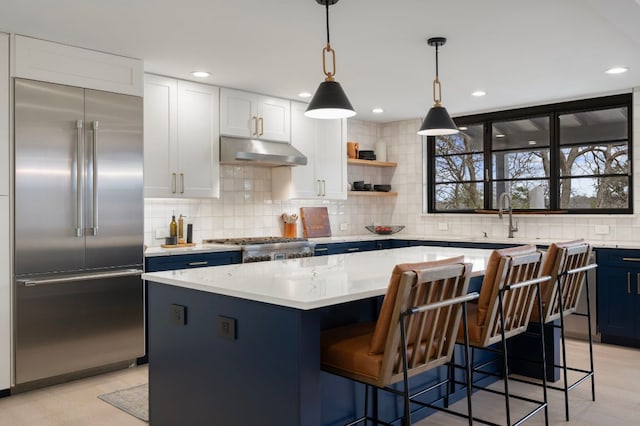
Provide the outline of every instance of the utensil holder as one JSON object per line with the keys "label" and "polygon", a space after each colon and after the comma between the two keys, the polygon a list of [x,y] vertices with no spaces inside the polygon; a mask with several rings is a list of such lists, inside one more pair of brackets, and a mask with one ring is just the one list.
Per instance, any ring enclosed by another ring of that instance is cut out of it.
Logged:
{"label": "utensil holder", "polygon": [[284,237],[287,238],[296,238],[297,236],[297,223],[284,223]]}

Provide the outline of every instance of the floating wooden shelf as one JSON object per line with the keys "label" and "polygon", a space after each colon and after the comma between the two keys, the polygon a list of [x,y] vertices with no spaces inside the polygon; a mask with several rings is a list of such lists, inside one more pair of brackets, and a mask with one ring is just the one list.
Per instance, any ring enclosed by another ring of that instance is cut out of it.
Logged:
{"label": "floating wooden shelf", "polygon": [[348,195],[351,196],[364,196],[385,197],[395,197],[399,194],[397,192],[393,192],[371,191],[348,191]]}
{"label": "floating wooden shelf", "polygon": [[377,166],[375,167],[396,167],[398,163],[394,162],[386,162],[373,160],[353,159],[348,159],[347,163],[350,165]]}

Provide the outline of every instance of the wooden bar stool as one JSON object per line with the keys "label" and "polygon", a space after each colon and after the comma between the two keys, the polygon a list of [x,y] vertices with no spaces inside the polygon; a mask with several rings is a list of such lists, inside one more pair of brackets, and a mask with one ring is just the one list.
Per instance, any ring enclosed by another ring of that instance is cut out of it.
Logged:
{"label": "wooden bar stool", "polygon": [[[353,421],[350,425],[369,420],[386,425],[391,423],[376,419],[378,412],[370,416],[368,410],[369,385],[403,397],[403,425],[411,425],[410,405],[412,401],[409,388],[409,378],[447,363],[451,358],[460,322],[467,301],[477,298],[478,294],[467,295],[471,264],[463,264],[463,256],[439,261],[414,264],[402,264],[395,267],[376,323],[364,324],[354,324],[327,330],[322,333],[321,352],[322,368],[327,371],[365,384],[365,411],[363,416]],[[444,380],[431,386],[428,390],[436,389],[448,381]],[[389,386],[403,382],[402,391]]]}
{"label": "wooden bar stool", "polygon": [[[536,300],[536,295],[540,293],[540,284],[549,280],[549,276],[540,276],[542,255],[533,244],[494,251],[487,264],[478,302],[469,305],[468,316],[468,326],[469,342],[472,352],[471,387],[499,394],[504,395],[507,425],[520,424],[540,411],[544,410],[546,424],[548,424],[548,417],[546,388],[543,388],[543,400],[541,401],[509,393],[509,372],[507,339],[525,332]],[[472,379],[475,371],[495,376],[497,374],[481,370],[497,360],[494,359],[480,366],[474,366],[475,349],[484,349],[500,354],[502,359],[502,371],[500,376],[504,381],[504,392],[477,386]],[[510,397],[535,404],[534,408],[517,421],[512,423],[511,418]],[[544,339],[544,331],[541,324],[541,337],[540,342],[542,358],[545,358]],[[464,343],[463,334],[464,330],[459,330],[458,343]],[[472,420],[487,424],[497,424],[478,418]],[[501,350],[489,348],[496,343],[501,343]],[[542,305],[538,302],[538,311],[542,312]],[[546,369],[543,378],[546,384]]]}
{"label": "wooden bar stool", "polygon": [[[562,369],[563,375],[563,386],[559,387],[548,384],[548,388],[563,391],[565,403],[565,418],[569,422],[569,409],[568,392],[586,380],[591,379],[592,400],[595,401],[595,386],[591,321],[591,313],[589,301],[589,286],[586,271],[597,268],[597,264],[589,264],[591,252],[591,246],[581,239],[572,241],[551,244],[548,249],[543,266],[542,274],[551,276],[551,279],[542,285],[542,301],[543,309],[541,317],[536,311],[532,315],[531,322],[550,324],[554,327],[560,329],[562,358],[560,364],[554,366]],[[590,366],[588,370],[571,367],[567,365],[565,338],[564,317],[573,314],[587,318]],[[581,293],[586,285],[587,295],[587,313],[576,312]],[[582,373],[581,377],[572,383],[568,383],[568,370]]]}

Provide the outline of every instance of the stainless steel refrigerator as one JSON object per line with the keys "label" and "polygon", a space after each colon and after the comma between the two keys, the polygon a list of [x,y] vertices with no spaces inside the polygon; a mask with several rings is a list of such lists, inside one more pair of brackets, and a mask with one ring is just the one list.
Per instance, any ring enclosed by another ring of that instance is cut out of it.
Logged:
{"label": "stainless steel refrigerator", "polygon": [[15,79],[15,195],[14,230],[15,316],[15,384],[19,385],[116,364],[144,355],[144,330],[143,283],[140,278],[143,260],[143,181],[142,98],[29,80]]}

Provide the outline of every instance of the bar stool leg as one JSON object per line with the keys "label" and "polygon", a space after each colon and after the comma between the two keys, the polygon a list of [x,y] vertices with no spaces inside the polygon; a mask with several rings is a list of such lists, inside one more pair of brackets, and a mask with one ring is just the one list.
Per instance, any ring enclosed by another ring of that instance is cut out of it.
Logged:
{"label": "bar stool leg", "polygon": [[592,336],[591,315],[589,291],[589,285],[588,274],[585,274],[585,290],[587,293],[587,311],[588,333],[589,348],[590,362],[591,386],[592,390],[592,400],[595,401],[596,400],[595,391],[595,379],[593,355],[593,340]]}
{"label": "bar stool leg", "polygon": [[[544,412],[545,418],[545,425],[548,426],[548,408],[547,385],[547,372],[546,353],[545,342],[544,329],[544,325],[543,321],[540,321],[540,331],[542,362],[542,370],[543,384],[542,388],[543,392]],[[539,318],[543,318],[543,312],[541,292],[540,283],[536,284],[537,290],[538,310]],[[565,377],[565,386],[566,384],[566,375]],[[564,339],[563,341],[563,347],[564,345]]]}
{"label": "bar stool leg", "polygon": [[562,281],[561,277],[558,277],[558,287],[557,285],[558,297],[559,309],[561,313],[560,318],[561,345],[562,353],[562,360],[563,380],[564,380],[563,389],[565,404],[565,417],[566,421],[569,421],[569,409],[568,386],[567,366],[566,349],[565,339],[564,316],[562,313],[564,312],[564,303],[563,296]]}
{"label": "bar stool leg", "polygon": [[503,305],[503,295],[501,290],[498,295],[499,301],[499,307],[498,305],[500,319],[502,340],[503,354],[503,369],[505,397],[505,405],[506,409],[507,425],[511,425],[510,405],[509,394],[508,377],[509,373],[508,368],[508,358],[507,343],[504,330],[505,326],[504,318]]}
{"label": "bar stool leg", "polygon": [[472,378],[470,366],[469,361],[469,344],[468,333],[467,310],[467,304],[465,301],[463,304],[463,314],[464,340],[464,355],[463,360],[465,367],[466,394],[467,398],[468,420],[470,426],[474,425],[473,424],[472,403],[471,399],[472,397]]}

